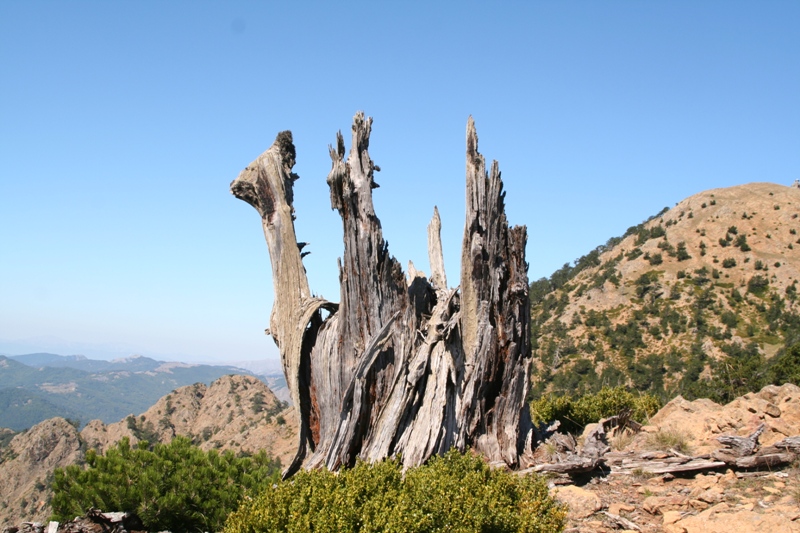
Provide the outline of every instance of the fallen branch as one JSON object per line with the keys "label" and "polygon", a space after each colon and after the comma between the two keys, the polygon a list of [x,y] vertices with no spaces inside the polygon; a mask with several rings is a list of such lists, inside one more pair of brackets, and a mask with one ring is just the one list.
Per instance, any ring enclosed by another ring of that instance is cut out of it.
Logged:
{"label": "fallen branch", "polygon": [[731,436],[724,435],[716,438],[717,442],[718,441],[731,451],[728,452],[740,457],[753,454],[758,447],[758,439],[759,437],[765,429],[765,424],[761,423],[758,427],[752,434],[747,437]]}
{"label": "fallen branch", "polygon": [[621,529],[637,531],[642,531],[640,527],[635,523],[620,516],[606,511],[601,511],[612,523],[612,524]]}

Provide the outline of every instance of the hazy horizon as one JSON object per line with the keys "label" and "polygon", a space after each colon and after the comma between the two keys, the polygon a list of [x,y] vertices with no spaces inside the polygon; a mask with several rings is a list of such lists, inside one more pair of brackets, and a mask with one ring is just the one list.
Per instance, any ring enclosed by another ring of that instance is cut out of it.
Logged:
{"label": "hazy horizon", "polygon": [[229,194],[229,183],[285,129],[292,130],[297,156],[294,201],[297,239],[309,243],[303,262],[314,294],[339,301],[337,258],[342,255],[341,219],[331,208],[326,178],[331,166],[328,147],[341,129],[349,150],[351,118],[359,109],[374,118],[369,154],[380,169],[373,201],[391,254],[404,266],[411,260],[418,270],[428,271],[426,228],[436,204],[441,216],[444,263],[451,286],[457,284],[464,219],[465,132],[468,116],[474,116],[483,156],[500,162],[509,224],[528,226],[529,280],[544,277],[664,208],[704,190],[763,180],[788,185],[800,177],[800,31],[800,2],[560,2],[395,4],[378,2],[311,3],[271,2],[0,2],[0,60],[3,66],[0,177],[0,350],[128,356],[136,353],[163,360],[210,361],[275,359],[279,352],[265,332],[274,298],[270,263],[258,213]]}
{"label": "hazy horizon", "polygon": [[235,366],[242,363],[259,363],[257,362],[280,364],[280,356],[277,354],[273,356],[258,356],[257,354],[250,358],[210,357],[197,356],[192,354],[142,353],[132,348],[126,349],[122,346],[106,345],[94,345],[86,343],[67,342],[62,339],[12,341],[0,339],[0,355],[12,357],[37,353],[48,353],[63,356],[83,356],[89,359],[93,359],[109,361],[137,356],[148,357],[159,361],[198,364],[230,365]]}

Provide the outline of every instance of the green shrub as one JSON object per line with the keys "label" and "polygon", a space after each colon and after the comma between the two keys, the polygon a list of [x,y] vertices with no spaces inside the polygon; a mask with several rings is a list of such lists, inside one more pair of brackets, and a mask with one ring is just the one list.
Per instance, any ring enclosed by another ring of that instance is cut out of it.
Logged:
{"label": "green shrub", "polygon": [[635,282],[635,291],[637,298],[642,298],[649,292],[655,292],[658,288],[658,273],[654,271],[651,271],[644,273],[637,278]]}
{"label": "green shrub", "polygon": [[720,347],[727,357],[710,362],[710,378],[697,379],[695,383],[691,384],[683,395],[688,399],[694,399],[700,397],[709,398],[717,403],[725,404],[744,394],[757,391],[767,384],[765,377],[765,361],[759,350],[757,343],[752,342],[745,346],[735,343],[722,344]]}
{"label": "green shrub", "polygon": [[289,480],[273,485],[254,498],[245,500],[239,509],[228,517],[224,533],[305,532],[434,532],[438,531],[471,532],[562,532],[565,521],[565,509],[549,496],[546,482],[538,476],[521,476],[501,470],[492,470],[482,459],[471,454],[451,451],[441,457],[434,457],[425,465],[407,470],[404,478],[399,460],[388,460],[371,465],[363,462],[335,474],[326,470],[302,471]]}
{"label": "green shrub", "polygon": [[264,408],[264,397],[263,393],[259,391],[254,394],[251,400],[253,413],[260,413]]}
{"label": "green shrub", "polygon": [[736,328],[738,321],[738,316],[734,312],[730,311],[724,311],[720,317],[723,324],[730,328]]}
{"label": "green shrub", "polygon": [[[556,420],[560,420],[564,424],[568,424],[572,421],[574,401],[572,396],[549,393],[531,402],[530,407],[531,415],[534,422],[548,424]],[[576,426],[580,424],[575,422]]]}
{"label": "green shrub", "polygon": [[778,357],[775,360],[768,370],[767,377],[768,382],[778,385],[789,383],[800,385],[800,344],[795,344],[787,349]]}
{"label": "green shrub", "polygon": [[262,452],[254,457],[237,457],[231,452],[202,451],[184,437],[177,437],[169,444],[156,444],[152,450],[147,450],[147,441],[131,448],[128,438],[124,438],[104,455],[100,455],[91,450],[86,454],[86,469],[74,464],[64,469],[56,469],[52,486],[54,493],[52,501],[53,520],[66,521],[82,514],[90,507],[116,511],[134,512],[141,518],[148,531],[170,530],[175,533],[193,531],[219,531],[229,513],[236,509],[245,494],[254,493],[278,480],[280,464]]}
{"label": "green shrub", "polygon": [[685,242],[681,241],[678,245],[676,255],[678,261],[682,261],[690,259],[692,257],[688,253]]}
{"label": "green shrub", "polygon": [[634,420],[644,423],[648,418],[656,413],[661,406],[659,400],[655,396],[648,394],[636,394],[630,391],[625,386],[604,387],[596,393],[586,395],[576,398],[566,395],[549,394],[531,402],[531,414],[534,421],[538,423],[549,423],[560,419],[563,428],[567,431],[575,433],[581,432],[587,424],[598,422],[600,419],[618,414],[625,409],[630,409]]}
{"label": "green shrub", "polygon": [[675,256],[675,248],[665,239],[661,241],[656,245],[658,249],[662,250],[670,256]]}
{"label": "green shrub", "polygon": [[785,292],[787,299],[793,302],[797,299],[797,289],[796,280],[793,284],[786,287]]}
{"label": "green shrub", "polygon": [[746,252],[752,250],[747,242],[745,234],[742,234],[737,237],[735,246],[739,247],[742,252]]}
{"label": "green shrub", "polygon": [[748,292],[758,295],[761,295],[765,292],[769,285],[768,279],[764,276],[758,275],[754,275],[748,282]]}
{"label": "green shrub", "polygon": [[723,260],[722,264],[723,268],[732,268],[736,266],[736,260],[733,258],[727,258]]}
{"label": "green shrub", "polygon": [[632,250],[625,254],[625,257],[629,260],[633,260],[642,255],[643,253],[641,249],[637,247],[632,249]]}
{"label": "green shrub", "polygon": [[709,274],[707,267],[702,267],[695,270],[694,273],[693,281],[696,286],[701,286],[711,281],[708,276]]}

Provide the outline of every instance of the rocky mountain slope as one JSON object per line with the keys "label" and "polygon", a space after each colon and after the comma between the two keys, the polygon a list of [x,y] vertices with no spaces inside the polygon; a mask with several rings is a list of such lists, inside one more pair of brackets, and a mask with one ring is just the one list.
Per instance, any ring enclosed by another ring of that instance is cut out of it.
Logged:
{"label": "rocky mountain slope", "polygon": [[[569,505],[569,530],[575,532],[617,532],[622,526],[614,517],[625,519],[629,530],[679,533],[740,532],[800,532],[800,468],[795,464],[788,468],[757,471],[731,470],[723,467],[695,475],[665,474],[655,475],[634,471],[632,475],[596,475],[586,478],[553,480],[553,489],[561,500]],[[678,396],[663,408],[637,433],[626,431],[611,438],[610,443],[617,457],[623,457],[646,450],[655,457],[664,452],[694,455],[711,454],[723,447],[717,438],[724,436],[748,436],[763,423],[765,428],[759,439],[759,445],[764,448],[786,437],[800,435],[800,387],[787,383],[780,387],[772,385],[721,406],[704,398],[690,402]]]}
{"label": "rocky mountain slope", "polygon": [[55,469],[79,462],[83,459],[85,451],[76,428],[61,417],[41,422],[26,432],[15,435],[7,445],[0,449],[0,524],[7,525],[17,524],[25,520],[46,520],[50,512],[49,503],[50,493],[49,485]]}
{"label": "rocky mountain slope", "polygon": [[[551,477],[552,492],[569,507],[567,531],[574,533],[629,531],[689,533],[725,532],[800,532],[800,470],[795,464],[786,468],[757,471],[732,470],[722,467],[699,474],[649,474],[645,471],[619,475],[600,469],[589,475]],[[54,468],[81,461],[87,446],[107,447],[116,439],[126,436],[134,440],[151,419],[165,415],[172,430],[164,423],[161,436],[166,440],[185,431],[204,447],[253,451],[267,442],[277,449],[280,441],[288,444],[284,449],[290,450],[297,424],[288,411],[274,414],[275,403],[259,381],[248,377],[234,376],[222,379],[208,387],[184,387],[158,402],[142,417],[107,426],[93,424],[81,433],[62,419],[49,420],[16,437],[2,449],[0,467],[0,527],[19,524],[24,520],[46,520],[49,515],[47,484]],[[722,447],[717,437],[728,435],[748,436],[759,424],[766,426],[758,443],[764,448],[787,436],[800,434],[800,387],[788,383],[780,387],[769,386],[722,406],[705,399],[690,402],[678,396],[666,405],[640,431],[611,434],[609,441],[616,458],[647,451],[652,457],[709,454]],[[228,445],[223,430],[206,439],[205,430],[218,424],[217,412],[225,419],[231,411],[235,416],[229,425],[240,429]],[[278,436],[266,437],[254,426],[242,431],[247,423],[279,425]],[[277,416],[286,416],[285,424],[278,423]],[[579,442],[593,429],[589,426]]]}
{"label": "rocky mountain slope", "polygon": [[119,422],[106,425],[100,420],[91,421],[80,433],[72,424],[61,418],[46,420],[26,431],[15,434],[6,428],[0,431],[0,526],[18,524],[24,521],[46,521],[50,514],[49,500],[51,496],[49,486],[55,468],[82,462],[87,449],[106,450],[125,436],[135,443],[141,440],[168,442],[177,435],[187,436],[203,449],[233,450],[238,453],[253,453],[264,449],[286,465],[294,451],[297,426],[294,410],[276,398],[263,382],[253,376],[231,375],[222,377],[209,386],[198,384],[182,387],[163,397],[140,416],[131,415]]}
{"label": "rocky mountain slope", "polygon": [[[742,394],[775,373],[793,352],[785,348],[800,341],[800,314],[796,285],[800,272],[800,189],[762,183],[709,191],[692,196],[552,275],[531,285],[534,359],[538,362],[532,394],[548,391],[573,393],[621,383],[670,399],[680,392],[687,398],[716,395],[725,401],[673,399],[638,434],[615,435],[612,446],[620,453],[667,446],[698,454],[715,450],[718,435],[748,435],[758,423],[765,423],[762,445],[800,432],[800,390],[795,386],[767,387],[757,393]],[[202,448],[250,452],[266,449],[286,463],[294,450],[297,422],[293,410],[278,400],[262,382],[249,376],[226,376],[209,385],[186,385],[163,397],[139,416],[131,415],[110,425],[95,419],[80,432],[64,419],[47,420],[22,433],[0,430],[0,525],[17,524],[23,520],[46,520],[49,515],[48,486],[54,468],[81,461],[87,449],[105,450],[122,438],[167,442],[177,435],[187,435]],[[571,531],[610,531],[621,527],[602,511],[624,518],[644,531],[800,531],[800,471],[795,467],[783,471],[757,473],[721,470],[696,476],[594,476],[553,487],[570,506]],[[49,394],[71,394],[72,369],[62,369],[60,381],[48,381]],[[21,362],[0,357],[1,374]],[[659,435],[672,436],[659,444]]]}
{"label": "rocky mountain slope", "polygon": [[165,396],[139,416],[130,415],[122,421],[107,425],[98,420],[91,421],[79,434],[88,447],[102,452],[123,437],[128,437],[133,444],[141,440],[170,442],[175,435],[189,436],[201,449],[235,450],[248,453],[263,450],[276,457],[285,465],[295,450],[296,417],[293,410],[284,402],[278,400],[264,383],[252,376],[232,375],[220,378],[209,386],[200,383],[180,388]]}
{"label": "rocky mountain slope", "polygon": [[[539,362],[533,392],[595,390],[602,385],[626,384],[668,399],[678,393],[693,397],[709,395],[697,390],[705,381],[728,371],[727,382],[741,385],[717,392],[725,402],[744,392],[745,381],[750,370],[760,371],[785,352],[784,347],[800,341],[800,321],[797,284],[800,274],[800,188],[762,182],[703,192],[686,199],[596,250],[531,286],[534,356]],[[720,379],[710,388],[716,390],[726,379]]]}

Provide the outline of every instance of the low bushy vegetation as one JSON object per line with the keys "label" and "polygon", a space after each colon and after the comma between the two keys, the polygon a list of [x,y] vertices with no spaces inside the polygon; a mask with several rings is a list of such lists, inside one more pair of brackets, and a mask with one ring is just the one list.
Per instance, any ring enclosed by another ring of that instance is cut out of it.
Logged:
{"label": "low bushy vegetation", "polygon": [[244,496],[257,493],[279,480],[280,464],[263,452],[251,457],[237,457],[231,451],[220,454],[215,451],[204,452],[184,437],[177,437],[169,444],[157,444],[149,451],[147,441],[132,448],[128,439],[123,439],[103,455],[90,450],[87,454],[85,467],[74,465],[55,470],[53,485],[53,519],[64,522],[82,514],[91,507],[107,510],[133,512],[139,516],[148,531],[170,531],[175,532],[220,531],[228,514],[235,510]]}
{"label": "low bushy vegetation", "polygon": [[605,387],[596,393],[588,394],[578,397],[566,395],[547,394],[539,399],[532,401],[530,405],[532,418],[538,423],[548,423],[558,420],[562,423],[561,429],[574,433],[580,433],[587,424],[598,422],[600,419],[618,414],[625,410],[631,410],[631,418],[641,423],[646,423],[650,416],[654,415],[661,406],[659,400],[654,396],[647,394],[636,394],[623,387]]}
{"label": "low bushy vegetation", "polygon": [[361,462],[336,474],[323,470],[299,473],[289,480],[272,485],[254,498],[247,498],[239,509],[228,518],[224,533],[306,532],[436,532],[441,531],[464,532],[554,532],[564,530],[565,510],[550,497],[544,480],[536,476],[521,476],[501,470],[493,470],[479,457],[450,450],[445,456],[432,458],[428,464],[408,470],[403,476],[401,464],[396,460],[388,460],[371,465]]}
{"label": "low bushy vegetation", "polygon": [[684,377],[681,393],[686,399],[707,398],[721,404],[725,404],[744,394],[758,391],[766,385],[781,385],[785,383],[800,385],[800,344],[795,344],[787,349],[781,349],[776,356],[768,361],[760,352],[756,343],[751,343],[745,346],[733,343],[722,346],[727,356],[719,361],[700,361],[699,368],[705,363],[709,364],[709,377],[700,378],[689,371]]}

